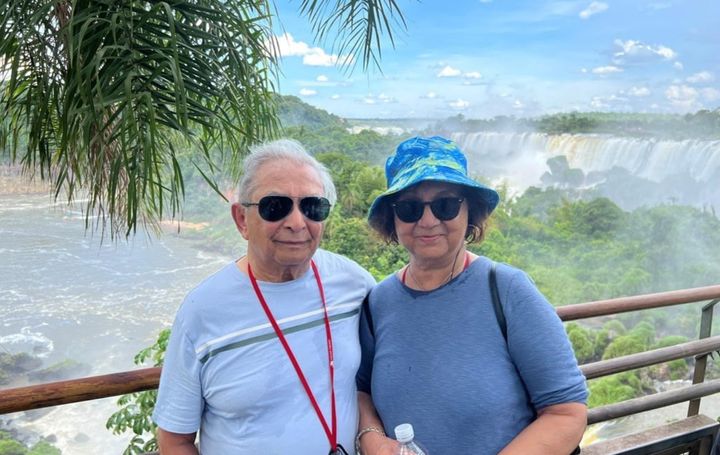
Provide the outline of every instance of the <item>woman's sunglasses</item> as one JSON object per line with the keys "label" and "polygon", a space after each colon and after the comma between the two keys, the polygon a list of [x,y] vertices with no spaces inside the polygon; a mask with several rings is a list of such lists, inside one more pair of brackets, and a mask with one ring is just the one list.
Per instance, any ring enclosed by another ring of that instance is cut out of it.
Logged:
{"label": "woman's sunglasses", "polygon": [[[263,220],[270,222],[274,222],[282,220],[290,214],[293,208],[294,202],[292,198],[285,196],[265,196],[255,203],[247,202],[240,204],[245,207],[254,206],[258,206],[258,213]],[[311,221],[320,222],[325,220],[329,215],[331,207],[329,200],[323,197],[304,197],[299,200],[299,207],[302,214]]]}
{"label": "woman's sunglasses", "polygon": [[402,222],[409,223],[414,223],[420,220],[424,214],[425,206],[429,205],[432,213],[438,220],[445,221],[451,220],[458,216],[464,198],[460,197],[442,197],[434,200],[425,202],[417,199],[409,199],[397,201],[392,204],[395,214]]}

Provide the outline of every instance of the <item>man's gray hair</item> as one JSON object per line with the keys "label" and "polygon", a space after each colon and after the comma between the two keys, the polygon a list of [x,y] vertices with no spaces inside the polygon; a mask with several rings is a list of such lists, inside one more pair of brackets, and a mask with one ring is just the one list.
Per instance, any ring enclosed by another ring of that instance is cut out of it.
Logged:
{"label": "man's gray hair", "polygon": [[287,160],[299,165],[308,165],[317,172],[323,188],[324,195],[333,206],[337,199],[336,188],[326,167],[307,152],[299,142],[289,139],[280,139],[251,147],[250,152],[245,158],[243,164],[243,174],[239,183],[238,192],[238,202],[257,202],[247,200],[257,189],[258,170],[265,164],[277,160]]}

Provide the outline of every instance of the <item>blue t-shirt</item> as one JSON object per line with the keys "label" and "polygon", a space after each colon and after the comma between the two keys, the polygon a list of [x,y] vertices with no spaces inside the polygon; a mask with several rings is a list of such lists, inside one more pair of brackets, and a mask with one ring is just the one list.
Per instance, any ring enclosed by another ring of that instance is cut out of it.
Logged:
{"label": "blue t-shirt", "polygon": [[535,419],[536,410],[555,404],[587,401],[587,389],[561,322],[554,309],[536,288],[524,272],[506,265],[497,265],[497,283],[507,322],[508,342],[504,340],[493,309],[488,279],[491,261],[481,257],[471,263],[466,271],[442,287],[430,292],[415,291],[402,284],[395,274],[387,278],[372,290],[369,303],[375,336],[369,330],[367,317],[361,317],[362,362],[358,375],[358,389],[370,393],[386,432],[391,435],[395,426],[405,422],[413,424],[417,440],[432,454],[463,453],[496,454]]}
{"label": "blue t-shirt", "polygon": [[[164,430],[177,433],[199,432],[200,452],[206,455],[246,454],[285,455],[291,453],[313,455],[329,452],[329,441],[290,361],[260,304],[247,275],[241,272],[233,262],[207,279],[188,294],[177,314],[167,349],[153,420]],[[358,415],[355,376],[359,364],[358,321],[361,303],[375,280],[357,264],[339,255],[318,249],[314,257],[322,280],[331,327],[334,355],[338,441],[352,453]],[[301,278],[283,283],[259,282],[259,287],[293,351],[329,426],[331,417],[327,340],[322,307],[317,283],[311,268]]]}

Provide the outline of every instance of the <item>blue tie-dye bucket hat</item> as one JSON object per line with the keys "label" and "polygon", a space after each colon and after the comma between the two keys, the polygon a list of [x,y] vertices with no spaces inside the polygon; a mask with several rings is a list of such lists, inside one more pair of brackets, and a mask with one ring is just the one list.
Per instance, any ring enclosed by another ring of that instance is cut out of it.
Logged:
{"label": "blue tie-dye bucket hat", "polygon": [[388,189],[377,197],[373,202],[370,208],[368,218],[370,225],[375,228],[379,227],[381,214],[385,207],[389,197],[423,181],[446,182],[464,186],[470,193],[476,195],[475,202],[485,204],[488,215],[494,210],[499,201],[499,196],[496,191],[468,177],[467,172],[467,159],[455,142],[439,136],[433,137],[414,137],[406,140],[399,144],[394,155],[390,156],[386,161],[385,170]]}

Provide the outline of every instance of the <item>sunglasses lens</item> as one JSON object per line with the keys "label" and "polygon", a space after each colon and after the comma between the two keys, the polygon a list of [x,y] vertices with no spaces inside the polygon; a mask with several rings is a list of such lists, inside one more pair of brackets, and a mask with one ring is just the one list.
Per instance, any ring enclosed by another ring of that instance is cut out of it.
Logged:
{"label": "sunglasses lens", "polygon": [[439,220],[446,221],[453,219],[458,216],[463,199],[451,197],[437,199],[431,202],[430,205],[433,215]]}
{"label": "sunglasses lens", "polygon": [[323,197],[307,197],[300,200],[300,209],[304,216],[313,221],[318,222],[324,221],[329,216],[331,205],[327,199]]}
{"label": "sunglasses lens", "polygon": [[458,216],[463,199],[456,197],[439,198],[430,202],[423,202],[419,200],[404,200],[393,203],[393,208],[396,215],[402,222],[409,223],[414,223],[420,220],[423,216],[425,205],[430,205],[432,213],[438,220],[445,221],[451,220]]}
{"label": "sunglasses lens", "polygon": [[291,212],[293,205],[293,201],[291,198],[283,196],[267,196],[260,199],[258,206],[259,215],[265,220],[271,222],[279,221],[285,217]]}
{"label": "sunglasses lens", "polygon": [[[262,219],[271,222],[279,221],[288,216],[292,211],[294,202],[290,197],[284,196],[267,196],[260,199],[258,206],[259,213]],[[307,197],[300,200],[300,209],[304,216],[313,221],[317,222],[324,221],[329,215],[331,207],[330,201],[323,197]]]}
{"label": "sunglasses lens", "polygon": [[403,200],[392,204],[396,215],[402,222],[409,223],[417,222],[422,217],[424,209],[424,204],[418,200]]}

